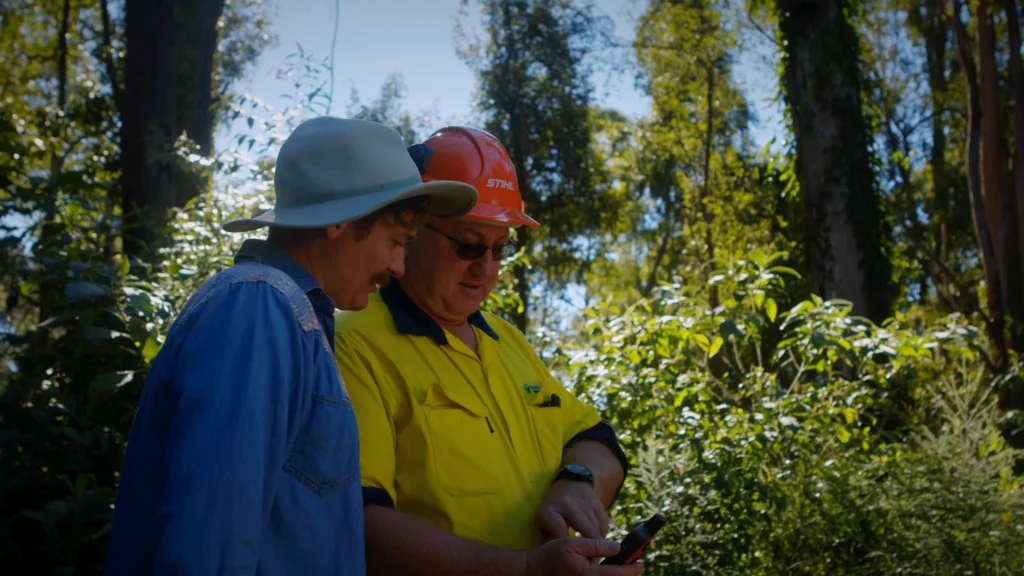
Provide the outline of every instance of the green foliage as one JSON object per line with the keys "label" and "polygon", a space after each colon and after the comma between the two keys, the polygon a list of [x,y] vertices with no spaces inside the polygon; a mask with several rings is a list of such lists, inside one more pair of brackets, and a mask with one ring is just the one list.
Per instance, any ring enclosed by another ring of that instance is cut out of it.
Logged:
{"label": "green foliage", "polygon": [[983,333],[956,315],[929,321],[899,315],[880,327],[850,315],[848,304],[812,298],[787,308],[784,281],[793,273],[775,265],[777,258],[757,253],[721,274],[730,296],[712,310],[674,286],[625,310],[599,308],[588,311],[586,338],[563,347],[561,361],[577,391],[603,410],[637,464],[615,508],[622,529],[655,511],[664,511],[670,522],[648,556],[646,574],[1012,574],[1024,569],[1024,553],[1016,544],[1024,535],[1024,492],[1012,472],[1014,459],[1024,456],[1005,445],[994,414],[992,389],[978,360],[984,355]]}
{"label": "green foliage", "polygon": [[[512,159],[527,213],[544,225],[539,229],[522,227],[518,238],[546,283],[561,287],[568,281],[579,281],[589,263],[587,242],[614,224],[619,207],[603,173],[604,167],[594,153],[594,116],[590,106],[593,92],[589,77],[592,62],[587,55],[611,22],[597,13],[591,2],[576,0],[482,0],[478,2],[462,1],[463,11],[472,3],[480,6],[488,40],[465,48],[461,55],[474,68],[480,82],[477,106],[484,116],[483,127],[504,143]],[[530,276],[524,268],[518,268],[516,286],[525,311],[516,319],[524,328],[529,307]]]}
{"label": "green foliage", "polygon": [[978,287],[982,279],[976,260],[977,243],[971,218],[965,167],[966,129],[966,88],[958,67],[946,14],[948,4],[939,0],[886,0],[873,3],[860,20],[860,29],[868,107],[880,139],[877,154],[884,199],[894,218],[896,245],[893,261],[904,301],[927,301],[948,312],[977,310],[979,303]]}
{"label": "green foliage", "polygon": [[778,177],[756,155],[747,132],[752,118],[733,71],[733,51],[738,47],[738,33],[725,14],[724,2],[671,2],[651,1],[638,23],[634,47],[640,70],[640,81],[652,100],[652,113],[635,124],[606,113],[598,134],[610,181],[623,199],[619,226],[612,230],[606,253],[597,257],[586,286],[597,299],[624,302],[651,295],[661,283],[685,284],[712,304],[719,297],[717,285],[707,282],[716,272],[756,248],[769,252],[796,248],[778,228],[789,228],[792,216],[785,211],[783,189],[771,180]]}

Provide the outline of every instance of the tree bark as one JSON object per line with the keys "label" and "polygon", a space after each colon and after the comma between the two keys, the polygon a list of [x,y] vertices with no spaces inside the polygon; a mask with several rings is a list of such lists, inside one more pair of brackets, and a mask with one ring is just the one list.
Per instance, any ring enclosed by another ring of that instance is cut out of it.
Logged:
{"label": "tree bark", "polygon": [[126,254],[144,258],[155,253],[157,237],[165,220],[166,211],[175,205],[174,170],[172,158],[176,117],[176,63],[173,26],[168,24],[175,21],[175,0],[126,0],[125,12],[126,32],[125,82],[121,132],[122,150],[121,164],[122,208]]}
{"label": "tree bark", "polygon": [[1024,285],[1021,274],[1016,199],[1008,187],[1007,154],[1004,144],[1004,125],[1001,113],[999,93],[999,74],[996,62],[996,42],[992,16],[993,0],[979,0],[976,9],[976,32],[978,45],[980,102],[982,118],[981,137],[981,185],[999,269],[1004,308],[1013,321],[1009,326],[1009,346],[1016,350],[1024,351]]}
{"label": "tree bark", "polygon": [[[185,134],[197,144],[197,154],[209,158],[213,151],[213,136],[216,113],[216,99],[213,81],[215,57],[217,50],[219,35],[217,25],[224,11],[225,0],[182,0],[177,13],[178,18],[175,36],[177,52],[177,116],[175,130],[175,138]],[[176,179],[177,189],[176,205],[180,207],[203,192],[209,184],[209,174],[191,175],[179,174]]]}
{"label": "tree bark", "polygon": [[[1013,102],[1013,139],[1015,147],[1013,162],[1014,190],[1012,194],[1016,198],[1018,232],[1017,239],[1018,254],[1021,259],[1018,264],[1020,270],[1024,271],[1024,70],[1021,57],[1021,32],[1017,4],[1018,0],[1005,0],[1009,41],[1009,67],[1011,98]],[[1011,387],[1005,387],[1000,392],[999,401],[1000,409],[1005,411],[1014,410],[1024,410],[1024,386],[1017,380]],[[1011,442],[1018,448],[1024,447],[1024,436],[1019,434]]]}
{"label": "tree bark", "polygon": [[988,334],[994,351],[993,365],[1000,371],[1005,369],[1007,360],[1006,349],[1004,307],[1002,298],[1000,272],[996,256],[995,243],[989,229],[985,203],[982,193],[982,185],[980,161],[980,144],[982,128],[982,117],[981,98],[977,72],[964,25],[960,17],[962,0],[952,0],[953,11],[952,20],[955,47],[967,82],[969,111],[968,116],[967,169],[974,225],[982,255],[982,262],[986,280],[986,293],[989,310]]}
{"label": "tree bark", "polygon": [[117,72],[116,60],[112,43],[113,31],[108,4],[108,0],[100,0],[102,32],[102,43],[103,61],[110,83],[115,105],[120,111],[122,104],[121,87]]}
{"label": "tree bark", "polygon": [[932,233],[939,260],[944,266],[948,265],[949,238],[948,225],[951,214],[951,185],[945,160],[946,148],[946,114],[943,99],[949,84],[946,68],[947,49],[950,30],[943,20],[942,0],[928,0],[925,4],[925,14],[921,26],[926,48],[926,64],[931,102],[932,118],[932,144],[929,157],[932,179],[934,202],[931,212],[933,222]]}
{"label": "tree bark", "polygon": [[[705,239],[708,256],[708,263],[705,269],[705,278],[708,279],[714,267],[715,252],[712,231],[713,218],[707,206],[711,193],[710,189],[711,177],[711,159],[714,142],[713,134],[714,124],[714,102],[715,70],[713,62],[707,65],[707,114],[704,152],[702,193],[699,202],[705,229]],[[718,286],[709,284],[709,303],[712,308],[717,308],[719,304]]]}
{"label": "tree bark", "polygon": [[844,0],[776,0],[775,7],[785,45],[785,90],[796,139],[797,171],[803,202],[808,263],[815,291],[827,298],[841,298],[852,302],[855,313],[879,323],[890,314],[893,295],[892,268],[886,252],[891,234],[881,212],[870,150],[871,135],[862,110],[857,32],[846,16],[848,3]]}

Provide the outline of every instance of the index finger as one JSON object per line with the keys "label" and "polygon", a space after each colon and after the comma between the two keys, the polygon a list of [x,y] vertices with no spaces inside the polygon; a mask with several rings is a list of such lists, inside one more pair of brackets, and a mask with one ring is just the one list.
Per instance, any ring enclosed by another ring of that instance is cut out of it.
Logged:
{"label": "index finger", "polygon": [[566,515],[566,519],[569,525],[580,533],[584,538],[603,539],[596,525],[588,515],[578,510],[575,510]]}

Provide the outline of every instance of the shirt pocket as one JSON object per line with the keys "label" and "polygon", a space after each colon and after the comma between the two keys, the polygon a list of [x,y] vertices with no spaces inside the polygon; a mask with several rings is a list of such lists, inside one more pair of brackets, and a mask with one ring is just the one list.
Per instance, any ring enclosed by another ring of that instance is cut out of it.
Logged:
{"label": "shirt pocket", "polygon": [[302,483],[319,496],[327,496],[357,480],[359,476],[358,431],[354,413],[348,397],[338,397],[316,392],[312,396],[311,406],[290,449],[284,470]]}
{"label": "shirt pocket", "polygon": [[436,383],[432,383],[426,395],[423,406],[433,458],[439,485],[444,491],[454,496],[490,494],[499,492],[507,480],[507,456],[486,410],[476,398],[446,390]]}
{"label": "shirt pocket", "polygon": [[542,473],[533,475],[535,480],[550,483],[561,464],[564,446],[564,430],[563,425],[565,416],[563,404],[567,399],[565,390],[554,381],[549,380],[532,400],[528,408],[541,457],[539,462],[543,467]]}

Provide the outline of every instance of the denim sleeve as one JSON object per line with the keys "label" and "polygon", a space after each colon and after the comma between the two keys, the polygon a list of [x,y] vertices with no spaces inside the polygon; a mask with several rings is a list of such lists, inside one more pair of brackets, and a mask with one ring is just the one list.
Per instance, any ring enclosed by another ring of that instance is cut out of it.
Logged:
{"label": "denim sleeve", "polygon": [[245,282],[223,288],[189,315],[167,397],[171,412],[166,458],[168,471],[165,485],[152,487],[159,491],[159,545],[153,574],[223,574],[256,571],[261,535],[292,437],[310,394],[309,359],[316,333],[307,335],[297,321],[289,299],[265,283]]}

